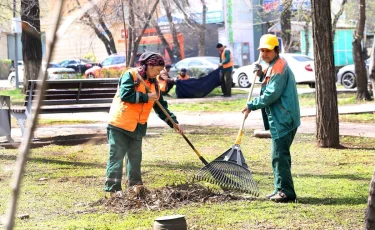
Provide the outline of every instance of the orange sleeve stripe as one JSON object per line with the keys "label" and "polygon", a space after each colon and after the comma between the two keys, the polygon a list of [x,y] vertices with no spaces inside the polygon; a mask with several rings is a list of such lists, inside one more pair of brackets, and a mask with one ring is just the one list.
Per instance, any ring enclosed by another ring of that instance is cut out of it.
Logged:
{"label": "orange sleeve stripe", "polygon": [[287,65],[285,64],[287,64],[285,60],[281,58],[279,58],[273,66],[272,71],[271,75],[272,73],[272,75],[277,74],[282,74],[283,71],[285,66]]}

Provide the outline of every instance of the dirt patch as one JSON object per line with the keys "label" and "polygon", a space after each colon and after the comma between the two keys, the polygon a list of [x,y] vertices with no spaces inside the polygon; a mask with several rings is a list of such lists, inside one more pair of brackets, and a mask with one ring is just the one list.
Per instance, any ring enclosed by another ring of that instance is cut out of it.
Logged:
{"label": "dirt patch", "polygon": [[104,206],[108,211],[112,211],[118,213],[122,213],[131,211],[154,210],[160,210],[177,208],[186,205],[196,203],[204,204],[205,203],[219,203],[237,200],[252,200],[255,198],[241,196],[227,193],[219,193],[198,184],[190,184],[186,183],[172,186],[167,186],[160,188],[149,190],[144,188],[138,192],[136,187],[128,188],[124,193],[122,197],[108,198],[104,198],[89,205],[92,206]]}

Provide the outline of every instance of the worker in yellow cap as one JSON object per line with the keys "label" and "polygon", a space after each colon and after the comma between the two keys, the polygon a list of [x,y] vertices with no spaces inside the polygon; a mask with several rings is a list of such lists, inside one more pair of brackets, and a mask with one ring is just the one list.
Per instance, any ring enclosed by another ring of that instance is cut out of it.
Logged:
{"label": "worker in yellow cap", "polygon": [[254,71],[262,83],[260,96],[253,98],[242,111],[246,118],[250,112],[255,110],[262,109],[264,113],[263,119],[266,130],[270,130],[272,140],[271,149],[271,158],[274,177],[274,184],[275,190],[270,194],[265,197],[276,202],[285,202],[294,201],[296,198],[291,171],[291,161],[290,148],[296,133],[297,129],[300,125],[300,111],[295,78],[286,61],[278,56],[280,49],[278,40],[276,36],[271,34],[266,34],[261,37],[259,47],[261,58],[268,66],[262,72],[262,66],[258,64],[255,65]]}

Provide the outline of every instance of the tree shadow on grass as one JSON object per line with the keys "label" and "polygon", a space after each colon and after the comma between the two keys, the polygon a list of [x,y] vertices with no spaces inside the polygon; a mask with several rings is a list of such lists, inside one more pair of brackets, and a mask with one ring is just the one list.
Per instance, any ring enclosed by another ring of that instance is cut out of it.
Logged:
{"label": "tree shadow on grass", "polygon": [[325,198],[307,197],[298,197],[297,199],[297,203],[303,204],[318,205],[353,205],[366,204],[367,202],[367,196],[359,196],[357,197],[343,197],[337,198],[329,197]]}
{"label": "tree shadow on grass", "polygon": [[[72,161],[66,161],[54,159],[50,159],[37,157],[32,157],[28,159],[29,162],[45,164],[55,164],[65,166],[69,165],[70,166],[90,167],[93,168],[104,168],[106,167],[106,163],[101,164],[97,163],[91,163]],[[3,160],[16,161],[17,156],[9,155],[0,155],[0,160]]]}
{"label": "tree shadow on grass", "polygon": [[185,163],[182,164],[178,163],[169,162],[161,161],[157,161],[159,162],[151,163],[142,163],[142,167],[154,167],[159,169],[178,170],[198,170],[203,167],[204,167],[204,164],[202,162],[201,164],[193,162]]}
{"label": "tree shadow on grass", "polygon": [[[311,178],[330,179],[339,179],[358,180],[364,180],[368,181],[370,180],[372,175],[367,176],[369,177],[359,175],[357,174],[292,174],[293,178]],[[253,172],[255,176],[256,175],[269,176],[273,177],[273,175],[272,173],[264,172]]]}

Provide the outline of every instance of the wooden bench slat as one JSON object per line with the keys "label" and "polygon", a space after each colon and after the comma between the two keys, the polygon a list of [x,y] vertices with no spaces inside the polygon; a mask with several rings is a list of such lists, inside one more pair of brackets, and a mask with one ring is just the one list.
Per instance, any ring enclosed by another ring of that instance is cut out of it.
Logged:
{"label": "wooden bench slat", "polygon": [[[72,105],[77,104],[81,105],[86,104],[90,105],[93,104],[108,104],[112,103],[112,99],[102,99],[100,100],[55,100],[43,101],[42,104],[43,106],[56,105]],[[26,105],[28,104],[26,103],[25,103]]]}

